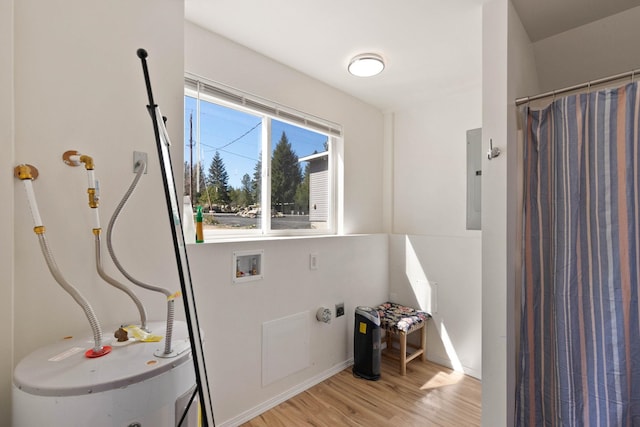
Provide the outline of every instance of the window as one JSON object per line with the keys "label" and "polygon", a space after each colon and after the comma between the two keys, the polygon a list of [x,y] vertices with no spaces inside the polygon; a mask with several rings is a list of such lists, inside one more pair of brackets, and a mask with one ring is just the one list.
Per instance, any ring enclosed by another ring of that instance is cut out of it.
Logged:
{"label": "window", "polygon": [[187,76],[185,83],[185,113],[184,194],[190,196],[195,211],[197,206],[202,206],[205,241],[230,235],[329,234],[335,231],[335,180],[334,153],[336,145],[341,141],[341,128],[336,125],[217,84]]}

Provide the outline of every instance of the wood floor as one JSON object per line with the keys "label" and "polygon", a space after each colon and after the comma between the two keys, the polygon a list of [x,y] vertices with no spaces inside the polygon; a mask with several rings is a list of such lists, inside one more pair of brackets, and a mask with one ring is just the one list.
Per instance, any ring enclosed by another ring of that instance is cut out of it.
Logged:
{"label": "wood floor", "polygon": [[481,412],[481,383],[477,380],[430,362],[414,361],[407,365],[407,374],[404,378],[398,374],[398,363],[383,356],[380,381],[368,381],[354,377],[350,368],[345,370],[242,425],[245,427],[312,426],[318,427],[365,426],[371,427],[382,426],[449,426],[454,427],[480,426]]}

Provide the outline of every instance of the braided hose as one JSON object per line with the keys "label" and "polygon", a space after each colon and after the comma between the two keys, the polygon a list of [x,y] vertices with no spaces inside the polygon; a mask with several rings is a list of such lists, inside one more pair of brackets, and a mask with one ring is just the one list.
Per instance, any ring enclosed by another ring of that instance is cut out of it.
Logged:
{"label": "braided hose", "polygon": [[92,328],[94,340],[94,346],[93,350],[94,354],[100,354],[105,351],[102,345],[102,331],[98,320],[91,306],[88,302],[77,290],[77,289],[67,282],[59,270],[48,246],[44,233],[39,233],[38,235],[40,246],[48,267],[51,273],[55,279],[64,290],[71,295],[74,300],[81,306]]}
{"label": "braided hose", "polygon": [[141,320],[141,328],[146,331],[147,329],[147,316],[145,308],[141,301],[133,291],[123,284],[106,274],[102,266],[101,257],[101,241],[99,231],[95,232],[95,253],[96,265],[99,276],[108,283],[126,293],[134,302],[138,309]]}
{"label": "braided hose", "polygon": [[164,353],[166,355],[172,354],[172,343],[171,339],[173,331],[175,312],[175,299],[169,299],[167,303],[167,314],[166,331],[166,335]]}
{"label": "braided hose", "polygon": [[87,172],[88,184],[87,192],[89,199],[89,205],[94,215],[94,226],[92,230],[95,237],[95,252],[96,268],[98,273],[101,278],[114,287],[122,291],[130,297],[137,307],[140,314],[141,322],[141,328],[147,331],[147,320],[146,311],[140,299],[126,286],[107,275],[102,267],[101,256],[101,249],[100,236],[101,232],[100,219],[98,208],[100,198],[98,181],[95,176],[95,166],[93,158],[90,156],[82,154],[74,150],[69,150],[62,154],[63,161],[67,166],[75,167],[84,164]]}
{"label": "braided hose", "polygon": [[103,356],[107,354],[111,351],[111,346],[102,346],[102,331],[96,315],[88,301],[79,293],[77,289],[67,282],[61,273],[57,265],[49,247],[45,235],[45,229],[40,216],[36,198],[33,189],[32,181],[38,178],[39,172],[34,166],[26,164],[22,164],[14,167],[14,176],[23,182],[32,217],[34,224],[34,231],[38,237],[41,249],[50,272],[59,285],[81,306],[90,324],[94,338],[94,348],[86,352],[85,357],[92,358]]}
{"label": "braided hose", "polygon": [[174,300],[170,291],[163,288],[147,284],[136,279],[129,274],[120,263],[113,249],[112,238],[113,227],[121,211],[136,187],[140,179],[146,168],[146,163],[140,160],[134,179],[116,208],[109,222],[107,229],[107,245],[108,251],[115,265],[122,274],[131,282],[145,289],[164,294],[167,298],[167,314],[164,355],[172,354],[172,338],[174,318],[175,314]]}

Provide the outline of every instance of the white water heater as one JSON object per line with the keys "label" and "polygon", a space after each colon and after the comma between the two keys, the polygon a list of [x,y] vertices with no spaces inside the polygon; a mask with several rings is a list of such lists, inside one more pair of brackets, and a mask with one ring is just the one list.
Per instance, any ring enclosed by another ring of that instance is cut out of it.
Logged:
{"label": "white water heater", "polygon": [[[85,351],[94,345],[93,337],[77,338],[67,338],[37,350],[20,361],[14,370],[12,413],[14,427],[31,427],[36,426],[63,427],[162,427],[177,426],[186,411],[181,427],[195,427],[200,425],[197,394],[189,406],[190,401],[196,390],[195,378],[187,328],[184,322],[175,321],[172,345],[176,357],[158,357],[164,350],[164,339],[159,342],[145,342],[137,341],[124,344],[104,342],[114,346],[109,354],[96,358],[85,358]],[[162,334],[166,328],[164,322],[150,322],[147,327],[152,333]]]}

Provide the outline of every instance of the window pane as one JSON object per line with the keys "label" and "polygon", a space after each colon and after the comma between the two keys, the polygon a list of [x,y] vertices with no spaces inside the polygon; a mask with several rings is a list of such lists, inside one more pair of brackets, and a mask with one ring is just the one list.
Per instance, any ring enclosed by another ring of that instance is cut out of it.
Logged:
{"label": "window pane", "polygon": [[[228,233],[252,235],[288,230],[300,234],[333,232],[333,161],[330,153],[334,139],[324,133],[324,121],[281,107],[274,107],[267,101],[237,95],[234,89],[230,92],[196,82],[195,89],[189,84],[185,85],[185,112],[184,195],[190,195],[195,211],[197,206],[202,206],[205,220],[205,241]],[[340,133],[339,126],[327,123],[327,131]]]}
{"label": "window pane", "polygon": [[[209,102],[201,99],[199,110],[199,128],[200,142],[198,147],[197,140],[196,117],[198,110],[195,98],[185,96],[185,171],[192,170],[192,178],[185,176],[185,194],[191,194],[187,185],[191,180],[193,187],[192,203],[203,207],[204,217],[204,229],[251,229],[260,228],[261,133],[262,117]],[[198,166],[200,173],[200,186],[196,185]]]}
{"label": "window pane", "polygon": [[327,136],[300,127],[272,119],[271,130],[271,226],[271,230],[296,229],[329,229],[329,214],[330,210],[329,197],[329,140]]}

